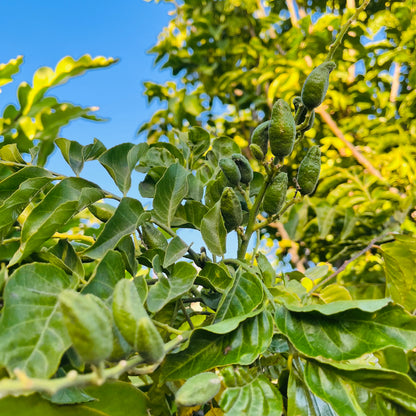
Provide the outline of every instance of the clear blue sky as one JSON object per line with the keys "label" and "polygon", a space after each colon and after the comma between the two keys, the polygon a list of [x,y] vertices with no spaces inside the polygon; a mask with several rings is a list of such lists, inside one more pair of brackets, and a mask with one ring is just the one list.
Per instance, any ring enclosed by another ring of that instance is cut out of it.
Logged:
{"label": "clear blue sky", "polygon": [[[39,0],[9,0],[2,3],[2,41],[0,45],[0,64],[20,55],[24,55],[24,62],[19,73],[14,78],[14,82],[3,87],[0,96],[0,109],[16,101],[17,86],[24,81],[31,82],[34,71],[41,66],[54,67],[61,58],[68,55],[78,58],[87,53],[93,56],[101,55],[120,59],[119,63],[109,68],[91,71],[52,90],[52,94],[58,97],[60,101],[87,106],[99,106],[98,115],[110,118],[109,122],[99,123],[82,120],[73,122],[60,133],[62,137],[88,144],[96,137],[104,143],[107,148],[126,141],[137,143],[145,139],[136,137],[138,126],[149,118],[158,107],[157,103],[149,107],[143,94],[143,80],[165,81],[171,77],[170,71],[160,71],[152,65],[154,58],[146,52],[157,41],[157,36],[170,19],[168,12],[174,7],[170,4],[149,2],[142,0],[125,0],[118,2],[107,0]],[[96,162],[88,162],[80,175],[98,184],[109,191],[120,194],[105,170]],[[57,150],[46,167],[69,176],[73,174]],[[203,244],[198,233],[184,230],[182,234],[189,244],[193,239],[196,251]],[[138,198],[139,174],[133,174],[132,186],[129,195]],[[235,237],[230,235],[229,248],[235,250]]]}

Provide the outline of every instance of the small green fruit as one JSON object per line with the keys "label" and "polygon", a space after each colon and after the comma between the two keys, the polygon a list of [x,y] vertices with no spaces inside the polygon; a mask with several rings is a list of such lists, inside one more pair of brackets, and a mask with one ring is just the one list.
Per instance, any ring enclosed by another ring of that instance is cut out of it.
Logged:
{"label": "small green fruit", "polygon": [[269,140],[272,154],[281,161],[285,157],[290,155],[293,149],[296,136],[296,126],[295,121],[288,103],[281,99],[280,99],[275,102],[272,110],[271,121],[269,132]]}
{"label": "small green fruit", "polygon": [[241,154],[236,153],[231,156],[233,161],[234,161],[238,168],[240,172],[241,176],[241,182],[247,185],[253,180],[253,171],[248,160]]}
{"label": "small green fruit", "polygon": [[162,361],[165,356],[164,342],[159,332],[156,327],[152,321],[149,317],[140,318],[137,324],[137,336],[139,343],[137,350],[141,357],[148,363],[157,363]]}
{"label": "small green fruit", "polygon": [[228,158],[223,158],[219,160],[219,165],[224,175],[228,182],[231,186],[238,186],[240,182],[241,178],[241,174],[239,169],[235,162],[232,159]]}
{"label": "small green fruit", "polygon": [[300,191],[302,195],[307,195],[312,193],[315,189],[319,179],[320,170],[321,166],[321,153],[319,147],[315,145],[311,147],[302,161],[299,167],[297,177],[297,181]]}
{"label": "small green fruit", "polygon": [[274,180],[266,190],[263,202],[263,209],[269,216],[274,215],[278,213],[281,209],[286,198],[287,189],[288,185],[288,178],[286,172],[280,172]]}
{"label": "small green fruit", "polygon": [[259,161],[263,161],[265,157],[265,156],[261,148],[256,144],[253,143],[249,145],[250,150],[255,159]]}
{"label": "small green fruit", "polygon": [[264,156],[263,157],[267,154],[268,146],[268,132],[270,125],[270,120],[269,120],[262,123],[253,130],[251,137],[251,143],[256,145],[259,146]]}
{"label": "small green fruit", "polygon": [[111,314],[104,302],[96,296],[91,294],[84,295],[72,290],[64,290],[59,296],[59,301],[65,324],[75,349],[84,362],[97,363],[108,358],[112,352],[113,348],[113,344],[112,323]]}
{"label": "small green fruit", "polygon": [[219,393],[221,385],[221,378],[214,373],[208,372],[196,375],[188,379],[176,393],[175,400],[178,406],[183,406],[190,407],[204,404],[213,398]]}
{"label": "small green fruit", "polygon": [[313,70],[306,79],[302,89],[301,96],[303,102],[306,107],[311,110],[319,106],[323,101],[325,97],[328,87],[329,83],[329,76],[331,72],[335,69],[336,65],[334,62],[330,61],[331,62],[325,62],[320,65]]}
{"label": "small green fruit", "polygon": [[225,188],[221,197],[220,206],[221,212],[227,232],[229,232],[235,229],[242,224],[243,220],[243,214],[241,204],[235,191],[231,187]]}
{"label": "small green fruit", "polygon": [[142,235],[142,239],[144,243],[148,249],[153,249],[158,248],[162,250],[165,250],[168,244],[167,240],[160,230],[156,228],[150,223],[144,223],[141,227]]}

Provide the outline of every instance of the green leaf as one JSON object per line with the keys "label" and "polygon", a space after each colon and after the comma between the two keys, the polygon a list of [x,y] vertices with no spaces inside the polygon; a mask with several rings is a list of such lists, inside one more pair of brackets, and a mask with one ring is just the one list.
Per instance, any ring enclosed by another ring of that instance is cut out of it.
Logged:
{"label": "green leaf", "polygon": [[339,364],[327,365],[310,360],[306,364],[304,374],[306,383],[313,392],[331,405],[339,415],[398,415],[406,415],[416,413],[416,385],[408,376],[404,374],[378,368],[348,368],[352,366]]}
{"label": "green leaf", "polygon": [[22,169],[14,174],[9,176],[0,182],[0,216],[1,220],[0,227],[0,240],[6,237],[10,229],[19,216],[34,197],[49,183],[54,179],[48,172],[40,168],[30,167]]}
{"label": "green leaf", "polygon": [[191,264],[184,262],[179,262],[174,265],[170,278],[160,277],[157,283],[151,287],[148,294],[147,303],[149,311],[153,313],[158,311],[171,301],[175,300],[185,293],[189,291],[193,284],[197,273],[197,271]]}
{"label": "green leaf", "polygon": [[147,143],[141,143],[137,145],[130,143],[122,143],[107,150],[98,158],[99,162],[103,165],[114,181],[117,186],[123,194],[125,196],[130,188],[131,184],[131,176],[132,172],[140,158],[147,150]]}
{"label": "green leaf", "polygon": [[222,394],[219,403],[222,410],[225,411],[227,416],[238,416],[242,415],[253,416],[280,416],[283,411],[283,400],[281,394],[273,384],[264,376],[260,375],[243,386],[227,387]]}
{"label": "green leaf", "polygon": [[[331,315],[325,315],[315,312],[304,313],[300,312],[292,312],[282,306],[277,307],[275,318],[276,325],[281,332],[286,335],[295,347],[306,355],[315,357],[320,356],[337,360],[345,360],[359,357],[364,354],[373,352],[391,346],[407,349],[413,349],[416,345],[416,319],[400,307],[395,305],[388,305],[376,311],[367,312],[357,309],[350,309]],[[334,304],[318,305],[326,308]]]}
{"label": "green leaf", "polygon": [[156,186],[155,196],[153,202],[153,216],[156,220],[170,228],[172,220],[179,205],[186,196],[188,191],[188,180],[187,182],[188,171],[178,163],[175,163],[168,168],[165,173]]}
{"label": "green leaf", "polygon": [[188,142],[190,146],[192,154],[192,159],[194,162],[199,160],[203,154],[207,151],[210,145],[210,136],[208,132],[198,126],[194,126],[189,129],[188,136]]}
{"label": "green leaf", "polygon": [[409,236],[396,235],[396,241],[382,245],[382,253],[384,261],[384,267],[386,275],[386,294],[409,311],[416,309],[416,276],[414,272],[416,268],[416,239]]}
{"label": "green leaf", "polygon": [[143,210],[141,203],[137,200],[128,197],[124,197],[119,204],[114,214],[104,226],[95,243],[90,248],[86,250],[84,254],[95,259],[102,258],[108,250],[114,249],[125,236],[134,232],[137,228],[139,226],[149,219],[149,214]]}
{"label": "green leaf", "polygon": [[29,396],[11,397],[7,397],[0,400],[0,414],[5,415],[26,416],[29,408],[31,416],[125,416],[126,414],[147,415],[147,399],[144,393],[135,387],[130,383],[119,381],[108,381],[100,386],[91,386],[86,388],[85,391],[97,400],[86,403],[68,406],[64,406],[51,403],[43,398],[38,394],[34,394]]}
{"label": "green leaf", "polygon": [[161,370],[161,379],[166,380],[185,379],[211,368],[233,364],[248,365],[252,363],[257,357],[267,349],[271,341],[273,329],[272,319],[269,312],[265,311],[241,323],[239,327],[232,332],[226,333],[227,328],[217,328],[222,332],[216,333],[216,325],[198,329],[194,331],[190,339],[189,346],[184,350],[178,353],[168,355]]}
{"label": "green leaf", "polygon": [[166,268],[173,264],[183,257],[184,254],[188,251],[189,247],[180,237],[176,236],[170,240],[168,245],[166,249],[165,256],[163,262],[163,267]]}
{"label": "green leaf", "polygon": [[23,61],[23,56],[20,55],[15,58],[10,60],[6,63],[0,64],[0,87],[7,84],[8,83],[12,82],[12,75],[16,74],[19,70],[19,68]]}
{"label": "green leaf", "polygon": [[18,148],[16,143],[12,143],[12,144],[3,145],[0,149],[0,160],[9,161],[18,163],[25,164],[25,162]]}
{"label": "green leaf", "polygon": [[288,400],[287,401],[287,416],[313,416],[317,415],[334,416],[338,416],[328,403],[327,403],[311,392],[304,382],[296,375],[293,366],[290,372],[287,393]]}
{"label": "green leaf", "polygon": [[257,263],[263,278],[263,282],[265,283],[266,287],[269,287],[273,285],[275,280],[276,273],[274,269],[267,258],[263,253],[259,252],[257,256],[256,257]]}
{"label": "green leaf", "polygon": [[201,231],[202,237],[206,245],[213,255],[222,256],[226,253],[226,237],[227,233],[221,213],[220,204],[219,200],[207,213],[203,218],[201,222]]}
{"label": "green leaf", "polygon": [[46,196],[33,210],[29,215],[24,224],[22,229],[21,246],[10,261],[9,265],[15,264],[33,252],[39,249],[44,241],[50,238],[53,234],[76,214],[92,203],[100,199],[104,196],[104,192],[94,184],[81,178],[65,178],[53,188]]}
{"label": "green leaf", "polygon": [[12,373],[15,368],[19,368],[29,376],[34,377],[47,378],[52,376],[56,371],[62,356],[71,343],[69,336],[63,322],[61,313],[58,307],[58,296],[65,289],[72,288],[76,285],[76,280],[67,275],[60,269],[52,265],[35,263],[19,267],[9,278],[4,293],[4,307],[0,325],[0,362]]}
{"label": "green leaf", "polygon": [[194,200],[186,201],[184,205],[180,205],[176,211],[171,226],[174,227],[187,228],[191,228],[200,229],[202,219],[207,212],[208,212],[208,208],[200,202]]}
{"label": "green leaf", "polygon": [[233,320],[236,326],[242,321],[256,314],[261,312],[261,309],[256,310],[263,302],[263,291],[261,281],[253,274],[237,270],[233,284],[224,293],[217,310],[214,323],[217,323],[223,321]]}
{"label": "green leaf", "polygon": [[79,280],[83,280],[85,273],[82,263],[80,259],[75,251],[73,247],[68,241],[64,239],[60,239],[56,245],[47,250],[42,250],[39,254],[40,258],[63,269],[67,274],[73,274]]}
{"label": "green leaf", "polygon": [[96,138],[94,138],[93,144],[89,144],[83,147],[82,152],[83,150],[83,159],[86,161],[95,160],[99,158],[106,150],[106,148],[102,142]]}
{"label": "green leaf", "polygon": [[35,73],[33,77],[33,86],[29,91],[26,100],[24,108],[22,107],[23,113],[24,115],[28,114],[32,106],[38,102],[39,102],[49,88],[65,83],[69,78],[83,74],[86,70],[105,67],[117,62],[117,60],[100,56],[93,58],[89,55],[85,55],[76,61],[72,57],[68,56],[59,61],[54,71],[48,67],[39,68]]}
{"label": "green leaf", "polygon": [[232,278],[227,268],[224,264],[219,264],[207,262],[199,273],[195,281],[195,283],[217,291],[222,294],[232,282]]}
{"label": "green leaf", "polygon": [[127,235],[122,238],[120,242],[117,244],[116,248],[122,255],[124,262],[126,270],[133,276],[135,276],[137,272],[138,268],[138,263],[136,257],[136,253],[135,244],[133,240],[132,235]]}
{"label": "green leaf", "polygon": [[59,138],[55,140],[55,142],[61,151],[64,158],[76,175],[77,177],[82,170],[84,163],[83,147],[80,143],[63,138]]}
{"label": "green leaf", "polygon": [[91,293],[99,297],[109,305],[111,306],[113,290],[118,281],[125,277],[125,271],[122,256],[119,252],[109,250],[97,265],[87,285],[83,288],[82,293],[86,294]]}

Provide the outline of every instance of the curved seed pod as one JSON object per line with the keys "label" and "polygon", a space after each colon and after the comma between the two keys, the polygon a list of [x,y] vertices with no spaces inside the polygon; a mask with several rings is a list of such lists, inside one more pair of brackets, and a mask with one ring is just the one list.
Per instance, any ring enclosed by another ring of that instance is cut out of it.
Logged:
{"label": "curved seed pod", "polygon": [[311,110],[319,106],[323,101],[325,97],[328,87],[329,81],[329,76],[331,72],[335,69],[336,65],[334,62],[330,61],[331,62],[325,62],[320,65],[313,70],[306,79],[303,85],[301,95],[302,100],[305,106],[310,110]]}
{"label": "curved seed pod", "polygon": [[111,205],[106,203],[97,202],[93,204],[91,204],[88,208],[88,210],[97,218],[101,221],[106,222],[111,218],[114,213],[116,209],[115,207]]}
{"label": "curved seed pod", "polygon": [[270,216],[278,213],[281,209],[286,198],[286,194],[288,185],[288,178],[286,172],[280,172],[275,178],[266,191],[263,202],[263,210]]}
{"label": "curved seed pod", "polygon": [[165,250],[168,244],[167,240],[161,231],[160,231],[150,223],[144,223],[141,227],[142,233],[142,237],[143,241],[148,249],[160,248],[159,249]]}
{"label": "curved seed pod", "polygon": [[148,363],[157,363],[162,361],[165,356],[164,342],[159,332],[156,327],[152,321],[149,317],[139,319],[137,326],[137,337],[140,342],[138,346],[137,350],[141,357]]}
{"label": "curved seed pod", "polygon": [[236,153],[231,156],[233,161],[234,161],[238,168],[240,172],[241,176],[241,182],[247,185],[253,180],[253,171],[247,158],[241,154]]}
{"label": "curved seed pod", "polygon": [[315,110],[312,110],[310,114],[310,118],[309,119],[308,124],[305,128],[301,130],[301,132],[305,132],[311,129],[313,126],[315,119]]}
{"label": "curved seed pod", "polygon": [[291,154],[294,146],[296,135],[296,126],[295,121],[288,103],[281,99],[280,99],[275,102],[272,110],[271,121],[269,132],[269,139],[271,150],[274,156],[280,160]]}
{"label": "curved seed pod", "polygon": [[243,214],[240,202],[237,195],[233,189],[229,187],[225,188],[221,197],[220,206],[221,212],[227,232],[229,232],[235,229],[242,224],[243,220]]}
{"label": "curved seed pod", "polygon": [[258,145],[265,156],[267,154],[268,146],[268,132],[270,125],[270,120],[269,120],[262,123],[255,128],[252,133],[251,138],[251,143]]}
{"label": "curved seed pod", "polygon": [[294,107],[295,113],[297,113],[300,106],[302,108],[301,111],[300,115],[298,119],[297,124],[302,124],[305,119],[305,117],[307,113],[307,109],[304,105],[300,96],[295,96],[292,100],[292,102]]}
{"label": "curved seed pod", "polygon": [[259,161],[263,161],[265,157],[265,156],[261,148],[256,144],[253,143],[249,145],[250,150],[255,159]]}
{"label": "curved seed pod", "polygon": [[316,145],[311,147],[302,161],[299,167],[297,178],[297,182],[299,186],[302,195],[306,195],[310,194],[315,190],[319,177],[321,165],[321,152],[318,146]]}
{"label": "curved seed pod", "polygon": [[76,351],[84,362],[97,363],[108,358],[112,352],[113,348],[113,344],[112,323],[111,314],[104,302],[99,298],[91,294],[84,295],[72,290],[64,290],[59,296],[59,301],[63,315],[64,321]]}
{"label": "curved seed pod", "polygon": [[207,372],[196,375],[188,379],[176,393],[175,397],[176,405],[190,407],[205,404],[219,393],[221,385],[221,378],[213,372]]}
{"label": "curved seed pod", "polygon": [[241,178],[240,170],[239,170],[237,166],[232,159],[228,158],[223,158],[219,160],[219,165],[225,177],[231,186],[238,186],[240,182]]}

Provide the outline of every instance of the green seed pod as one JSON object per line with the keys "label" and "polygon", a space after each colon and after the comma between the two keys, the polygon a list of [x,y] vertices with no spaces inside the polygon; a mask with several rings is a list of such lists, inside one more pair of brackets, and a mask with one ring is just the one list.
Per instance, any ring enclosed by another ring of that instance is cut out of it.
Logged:
{"label": "green seed pod", "polygon": [[102,222],[106,222],[111,218],[114,213],[116,208],[110,204],[98,202],[89,206],[88,209],[92,214]]}
{"label": "green seed pod", "polygon": [[264,156],[265,155],[267,154],[268,146],[268,132],[270,125],[270,120],[269,120],[262,123],[255,128],[252,133],[251,138],[251,143],[256,145],[259,146]]}
{"label": "green seed pod", "polygon": [[315,110],[312,110],[310,114],[310,119],[309,117],[308,125],[304,128],[300,131],[302,132],[305,132],[311,129],[313,126],[315,119]]}
{"label": "green seed pod", "polygon": [[233,161],[234,161],[238,168],[240,172],[241,176],[241,182],[247,185],[253,180],[253,171],[248,160],[241,154],[236,153],[231,156]]}
{"label": "green seed pod", "polygon": [[142,234],[142,239],[144,243],[148,249],[153,249],[158,248],[162,250],[165,250],[168,244],[167,240],[161,231],[156,228],[150,223],[145,223],[141,226]]}
{"label": "green seed pod", "polygon": [[137,350],[141,357],[144,358],[147,363],[157,363],[162,361],[165,356],[165,352],[164,343],[162,338],[159,332],[156,327],[152,321],[149,317],[139,319],[137,326],[137,337],[140,342]]}
{"label": "green seed pod", "polygon": [[231,186],[238,186],[240,182],[241,178],[240,170],[239,170],[237,166],[232,159],[228,158],[223,158],[219,160],[219,165],[224,175],[228,182]]}
{"label": "green seed pod", "polygon": [[260,161],[264,160],[265,156],[261,148],[256,144],[253,143],[249,145],[250,150],[252,154],[256,160]]}
{"label": "green seed pod", "polygon": [[297,113],[299,108],[301,107],[301,112],[299,117],[298,118],[297,124],[302,124],[305,119],[307,113],[307,109],[304,105],[300,96],[295,96],[292,101],[292,102],[294,106],[295,113]]}
{"label": "green seed pod", "polygon": [[64,321],[76,351],[84,362],[97,363],[108,358],[112,352],[113,346],[112,321],[110,312],[104,302],[99,298],[91,294],[84,295],[72,290],[64,290],[59,296],[59,301],[63,315]]}
{"label": "green seed pod", "polygon": [[229,187],[224,189],[221,198],[220,207],[227,233],[235,229],[242,224],[243,220],[243,215],[241,205],[237,195],[233,189]]}
{"label": "green seed pod", "polygon": [[297,182],[299,186],[301,194],[306,195],[311,194],[315,190],[319,177],[321,165],[321,153],[319,147],[316,145],[311,147],[302,161],[299,167],[297,178]]}
{"label": "green seed pod", "polygon": [[309,110],[311,110],[319,106],[323,101],[325,97],[328,88],[329,80],[329,76],[331,72],[335,69],[336,65],[334,62],[330,61],[331,62],[325,62],[320,65],[313,70],[306,79],[304,84],[302,88],[301,97],[304,104]]}
{"label": "green seed pod", "polygon": [[263,202],[263,210],[270,216],[278,213],[281,209],[286,198],[286,194],[288,185],[288,178],[286,172],[280,172],[275,178],[266,191]]}
{"label": "green seed pod", "polygon": [[281,160],[285,157],[290,155],[294,146],[296,135],[296,128],[295,121],[288,103],[281,99],[277,100],[272,109],[271,122],[269,130],[269,139],[271,151],[275,157]]}
{"label": "green seed pod", "polygon": [[188,379],[176,393],[175,401],[178,406],[182,406],[191,407],[205,404],[207,402],[213,398],[219,393],[221,385],[221,378],[213,372],[207,372],[196,375]]}

